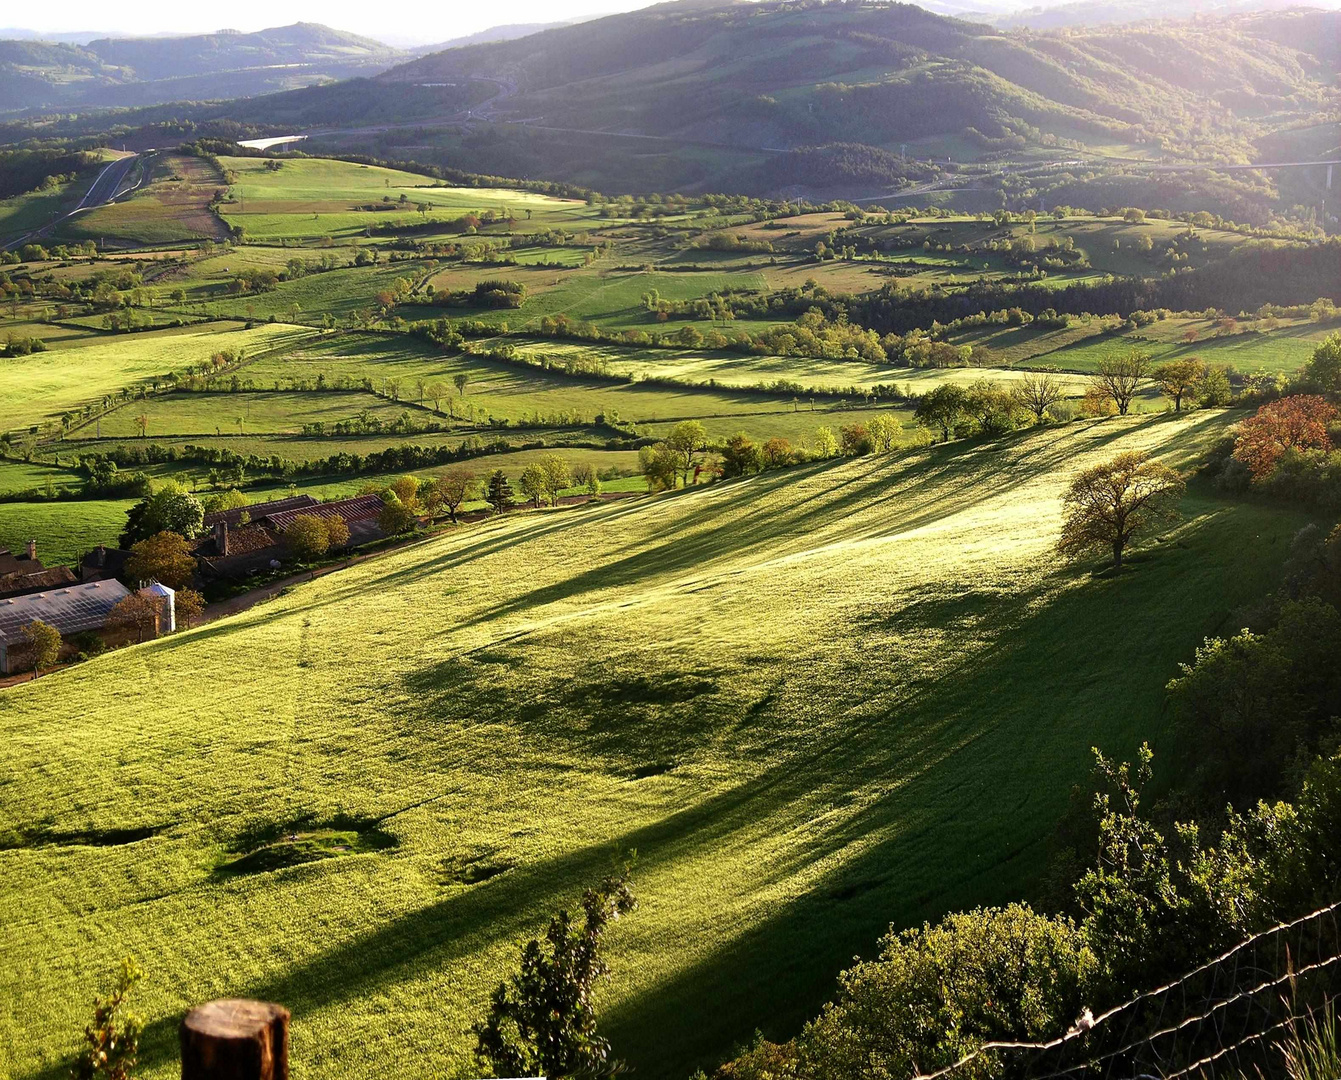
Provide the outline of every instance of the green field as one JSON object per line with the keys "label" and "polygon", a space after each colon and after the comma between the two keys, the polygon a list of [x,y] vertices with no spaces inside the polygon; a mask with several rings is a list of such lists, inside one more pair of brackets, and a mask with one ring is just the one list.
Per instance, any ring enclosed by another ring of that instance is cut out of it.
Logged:
{"label": "green field", "polygon": [[68,348],[63,341],[48,351],[11,359],[0,359],[0,374],[6,391],[0,398],[0,431],[19,429],[59,417],[65,410],[73,410],[148,379],[200,363],[219,350],[256,352],[301,340],[310,330],[281,325],[267,326],[246,330],[235,324],[219,323],[193,328],[122,335],[98,334],[87,344]]}
{"label": "green field", "polygon": [[[29,503],[0,503],[0,547],[20,551],[29,540],[37,540],[39,558],[48,566],[76,563],[82,555],[98,545],[116,546],[118,537],[126,525],[126,513],[134,500],[76,500],[72,501]],[[0,883],[5,876],[0,870]]]}
{"label": "green field", "polygon": [[57,227],[55,235],[62,239],[93,240],[102,248],[125,248],[205,239],[218,240],[227,235],[223,223],[208,208],[209,199],[221,186],[222,180],[217,171],[203,160],[182,155],[158,153],[138,161],[132,176],[137,181],[146,167],[149,171],[145,185],[115,202],[93,208],[63,221]]}
{"label": "green field", "polygon": [[[1184,502],[1185,522],[1117,579],[1059,565],[1053,553],[1063,487],[1072,471],[1124,449],[1148,448],[1185,468],[1235,417],[1210,411],[1181,418],[1080,424],[898,456],[823,464],[657,499],[489,521],[355,567],[241,615],[7,691],[0,721],[0,835],[20,836],[0,849],[0,921],[15,930],[0,941],[0,1071],[19,1080],[63,1076],[94,986],[127,951],[146,964],[144,1076],[176,1076],[176,1024],[185,1006],[229,994],[283,1001],[294,1011],[293,1056],[308,1077],[435,1077],[469,1072],[467,1029],[525,937],[602,873],[617,850],[637,847],[639,908],[611,936],[613,976],[600,1001],[615,1048],[649,1078],[682,1077],[755,1029],[785,1036],[832,991],[834,975],[887,928],[1025,892],[1071,785],[1087,776],[1091,745],[1127,755],[1143,737],[1161,745],[1163,685],[1198,643],[1274,582],[1299,518],[1195,490]],[[215,867],[244,853],[246,833],[354,814],[378,849],[255,874],[220,875]]]}
{"label": "green field", "polygon": [[147,418],[146,439],[177,438],[181,436],[260,433],[299,433],[303,424],[320,422],[330,425],[364,416],[389,424],[406,411],[405,407],[364,392],[287,393],[265,392],[228,394],[179,392],[133,404],[106,417],[100,426],[103,438],[137,437],[136,416]]}
{"label": "green field", "polygon": [[[517,190],[448,187],[419,174],[325,159],[287,160],[278,172],[267,171],[261,158],[223,158],[224,166],[238,174],[238,181],[229,189],[233,200],[223,208],[225,221],[243,226],[248,237],[271,240],[351,235],[392,220],[409,225],[437,221],[452,221],[468,213],[488,210],[515,215],[530,228],[580,228],[596,216],[584,201],[558,199]],[[385,197],[397,208],[385,211],[359,211],[358,205],[381,204]],[[427,203],[432,209],[421,217],[414,208],[419,203]]]}
{"label": "green field", "polygon": [[66,204],[73,205],[78,199],[73,197],[87,188],[88,179],[72,183],[62,184],[45,191],[32,192],[0,200],[0,240],[12,241],[46,224],[57,214],[69,208]]}
{"label": "green field", "polygon": [[65,486],[78,486],[80,479],[77,473],[71,469],[52,465],[11,460],[0,460],[0,492],[20,491],[43,487],[49,482],[56,487]]}
{"label": "green field", "polygon": [[[955,344],[970,344],[983,362],[1084,373],[1094,371],[1103,359],[1136,350],[1149,354],[1155,362],[1197,357],[1209,364],[1227,364],[1243,374],[1262,372],[1295,375],[1329,333],[1335,333],[1335,324],[1298,321],[1270,330],[1247,330],[1225,335],[1218,334],[1212,320],[1171,318],[1126,333],[1105,333],[1097,320],[1087,323],[1076,321],[1064,330],[1037,330],[1030,328],[977,327],[962,331],[948,339]],[[1184,339],[1187,331],[1197,331],[1198,337],[1190,342]]]}

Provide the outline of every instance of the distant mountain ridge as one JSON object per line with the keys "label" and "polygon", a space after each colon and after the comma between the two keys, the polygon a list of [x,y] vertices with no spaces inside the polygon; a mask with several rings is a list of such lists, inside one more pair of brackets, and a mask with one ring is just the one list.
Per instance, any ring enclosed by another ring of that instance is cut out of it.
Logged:
{"label": "distant mountain ridge", "polygon": [[491,27],[473,34],[414,49],[412,51],[420,53],[431,53],[456,48],[514,40],[551,29],[575,25],[593,20],[594,16],[540,23],[507,24]]}
{"label": "distant mountain ridge", "polygon": [[374,74],[411,55],[375,40],[314,23],[301,23],[249,33],[225,31],[201,35],[97,38],[84,44],[35,40],[0,40],[0,108],[11,110],[54,107],[140,105],[177,100],[198,100],[247,96]]}
{"label": "distant mountain ridge", "polygon": [[1251,139],[1292,110],[1324,112],[1341,102],[1336,86],[1341,14],[1310,10],[1233,16],[1178,26],[1074,29],[1062,35],[1023,30],[1010,33],[899,3],[687,3],[682,0],[506,42],[448,50],[395,66],[376,77],[376,83],[428,83],[493,79],[508,87],[489,105],[488,116],[557,128],[691,139],[733,146],[787,148],[839,141],[896,150],[905,142],[943,136],[1002,151],[1040,144],[1078,147],[1097,142],[1150,146],[1188,158],[1250,161]]}

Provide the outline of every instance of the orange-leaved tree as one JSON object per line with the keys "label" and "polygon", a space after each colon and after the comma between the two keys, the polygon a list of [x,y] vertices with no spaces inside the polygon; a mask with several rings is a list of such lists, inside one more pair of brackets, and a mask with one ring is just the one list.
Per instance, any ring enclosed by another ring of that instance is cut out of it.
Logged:
{"label": "orange-leaved tree", "polygon": [[1330,450],[1332,445],[1327,426],[1337,416],[1337,410],[1322,397],[1310,395],[1294,395],[1264,405],[1250,418],[1241,424],[1233,454],[1234,458],[1246,464],[1256,480],[1269,476],[1288,450]]}

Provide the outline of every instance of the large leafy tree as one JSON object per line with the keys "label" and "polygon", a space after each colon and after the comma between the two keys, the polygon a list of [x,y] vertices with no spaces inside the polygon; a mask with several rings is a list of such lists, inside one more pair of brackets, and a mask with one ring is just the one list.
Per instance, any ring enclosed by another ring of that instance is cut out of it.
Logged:
{"label": "large leafy tree", "polygon": [[745,432],[739,432],[727,439],[722,450],[722,462],[723,476],[729,478],[754,475],[762,469],[764,464],[761,449]]}
{"label": "large leafy tree", "polygon": [[696,420],[689,420],[678,423],[671,431],[665,441],[666,447],[675,455],[683,486],[688,486],[690,473],[708,447],[707,433],[702,423]]}
{"label": "large leafy tree", "polygon": [[437,478],[433,483],[434,492],[441,505],[446,509],[453,524],[458,522],[457,514],[463,504],[474,496],[478,488],[474,474],[462,468],[454,468]]}
{"label": "large leafy tree", "polygon": [[164,531],[136,543],[131,548],[131,554],[126,563],[125,576],[132,582],[158,581],[175,591],[190,586],[196,565],[189,543],[180,535],[174,532]]}
{"label": "large leafy tree", "polygon": [[126,528],[121,535],[120,542],[125,549],[137,542],[167,531],[189,539],[198,536],[203,530],[204,507],[197,498],[173,482],[169,482],[130,508]]}
{"label": "large leafy tree", "polygon": [[597,1034],[593,991],[609,968],[601,954],[601,939],[612,922],[635,907],[626,867],[583,895],[581,922],[563,910],[551,920],[544,942],[534,939],[522,949],[520,970],[495,990],[487,1018],[472,1027],[477,1039],[476,1055],[481,1065],[497,1076],[596,1077],[622,1072],[622,1064],[612,1058],[609,1041]]}
{"label": "large leafy tree", "polygon": [[915,418],[918,423],[930,429],[939,429],[943,441],[947,441],[957,425],[967,416],[968,395],[962,387],[947,383],[940,386],[921,397],[915,412]]}
{"label": "large leafy tree", "polygon": [[1198,386],[1206,372],[1206,365],[1195,356],[1166,362],[1154,368],[1152,375],[1163,395],[1173,402],[1175,412],[1181,412],[1183,402]]}
{"label": "large leafy tree", "polygon": [[318,515],[306,514],[296,516],[284,534],[284,542],[297,560],[304,562],[310,562],[326,554],[330,546],[330,537],[324,520]]}
{"label": "large leafy tree", "polygon": [[38,675],[43,667],[50,667],[57,661],[63,641],[57,629],[41,620],[34,620],[25,628],[24,635],[29,648],[33,665],[34,677]]}
{"label": "large leafy tree", "polygon": [[1250,418],[1242,423],[1233,454],[1234,458],[1246,464],[1255,479],[1260,480],[1270,475],[1289,450],[1330,450],[1332,445],[1327,427],[1337,414],[1337,410],[1322,397],[1311,395],[1294,395],[1264,405]]}
{"label": "large leafy tree", "polygon": [[647,483],[649,491],[672,490],[676,487],[677,479],[683,460],[683,456],[671,448],[667,442],[663,441],[649,447],[645,446],[639,449],[639,464]]}
{"label": "large leafy tree", "polygon": [[1304,369],[1303,374],[1307,381],[1315,383],[1323,390],[1329,393],[1341,393],[1341,332],[1330,335],[1314,352]]}
{"label": "large leafy tree", "polygon": [[1120,569],[1127,546],[1134,540],[1176,520],[1176,503],[1185,491],[1184,481],[1173,470],[1140,452],[1125,452],[1106,462],[1083,471],[1072,482],[1063,500],[1064,520],[1058,547],[1063,556],[1076,558],[1098,551],[1111,551],[1114,566]]}

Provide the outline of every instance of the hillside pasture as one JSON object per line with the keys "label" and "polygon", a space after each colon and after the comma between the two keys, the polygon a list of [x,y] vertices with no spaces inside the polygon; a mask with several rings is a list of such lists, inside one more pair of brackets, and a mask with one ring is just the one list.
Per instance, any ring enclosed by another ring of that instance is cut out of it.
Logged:
{"label": "hillside pasture", "polygon": [[0,246],[10,243],[47,224],[59,213],[73,206],[90,181],[81,179],[71,183],[61,184],[44,191],[34,191],[0,200]]}
{"label": "hillside pasture", "polygon": [[188,301],[206,303],[215,314],[247,319],[302,318],[318,321],[325,313],[342,320],[359,311],[374,309],[378,292],[390,289],[398,278],[416,279],[418,275],[416,263],[385,264],[375,267],[344,267],[326,272],[310,274],[294,280],[280,282],[275,288],[257,293],[239,294],[231,291],[231,284],[238,272],[236,267],[219,268],[211,280],[200,281],[186,288]]}
{"label": "hillside pasture", "polygon": [[[1027,892],[1046,859],[1046,837],[1090,767],[1090,746],[1129,756],[1143,738],[1164,745],[1163,686],[1206,634],[1224,629],[1233,609],[1273,585],[1298,517],[1193,491],[1182,506],[1186,520],[1114,578],[1056,562],[1060,494],[1072,471],[1130,448],[1185,463],[1222,432],[1229,417],[1204,412],[1184,418],[1071,425],[994,442],[809,467],[672,496],[491,520],[319,580],[242,615],[125,651],[9,692],[0,720],[0,918],[19,931],[0,940],[0,1062],[16,1080],[55,1080],[76,1048],[89,993],[127,952],[151,967],[139,1003],[149,1020],[140,1069],[147,1080],[176,1075],[176,1024],[188,1004],[231,994],[281,1001],[294,1010],[293,1057],[313,1079],[452,1076],[471,1069],[469,1028],[526,938],[602,874],[617,850],[639,849],[634,885],[642,904],[609,938],[613,975],[599,1002],[617,1053],[656,1080],[714,1064],[746,1030],[783,1038],[831,992],[833,976],[888,928]],[[342,814],[379,842],[370,850],[249,874],[221,873],[259,831],[316,828]]]}
{"label": "hillside pasture", "polygon": [[150,164],[151,176],[148,185],[117,201],[90,209],[60,223],[54,233],[58,238],[82,241],[93,240],[101,247],[136,247],[207,239],[218,240],[228,235],[224,225],[209,209],[209,200],[222,185],[222,179],[214,168],[201,159],[175,154],[156,154]]}
{"label": "hillside pasture", "polygon": [[46,352],[10,359],[0,359],[0,375],[7,391],[0,397],[0,431],[18,429],[59,417],[64,411],[102,400],[103,396],[206,360],[219,350],[257,352],[297,341],[312,333],[310,329],[274,324],[246,330],[237,324],[213,323],[195,327],[121,335],[99,334],[83,345],[67,347],[62,341]]}
{"label": "hillside pasture", "polygon": [[[1286,321],[1273,330],[1245,328],[1228,334],[1219,331],[1214,320],[1171,318],[1128,332],[1106,332],[1099,321],[1076,321],[1062,330],[1038,330],[1031,327],[977,327],[957,332],[948,339],[954,344],[970,344],[985,363],[1086,373],[1095,371],[1101,360],[1139,350],[1157,362],[1197,357],[1209,364],[1228,364],[1243,375],[1259,372],[1294,375],[1328,334],[1336,331],[1334,322],[1321,324],[1303,320]],[[1189,332],[1196,337],[1187,341]]]}
{"label": "hillside pasture", "polygon": [[[228,223],[241,225],[250,238],[266,240],[348,235],[392,220],[409,225],[455,220],[468,213],[488,210],[517,216],[520,225],[533,229],[564,228],[570,231],[594,223],[595,211],[583,201],[562,199],[511,189],[449,187],[424,175],[330,159],[285,159],[278,171],[269,171],[261,158],[223,158],[224,166],[238,176],[230,191],[232,200],[221,209]],[[356,207],[367,204],[390,205],[393,209],[362,212]],[[415,213],[416,203],[427,203],[433,208],[424,216]]]}

